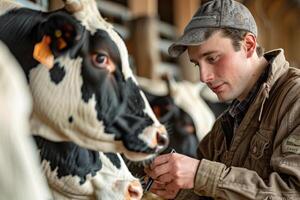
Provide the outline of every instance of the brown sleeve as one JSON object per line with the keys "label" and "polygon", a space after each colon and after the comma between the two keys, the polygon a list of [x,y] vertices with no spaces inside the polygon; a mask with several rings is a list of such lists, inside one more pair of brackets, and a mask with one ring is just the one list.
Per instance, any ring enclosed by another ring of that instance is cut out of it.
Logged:
{"label": "brown sleeve", "polygon": [[[199,144],[198,149],[198,159],[201,160],[205,158],[205,159],[209,159],[212,160],[214,156],[214,146],[215,146],[214,142],[215,140],[213,139],[220,130],[218,129],[220,129],[219,118],[215,123],[211,130],[202,140]],[[192,200],[208,200],[213,199],[209,197],[205,197],[202,195],[200,196],[193,191],[195,190],[180,190],[175,199],[178,200],[183,200],[187,199]]]}
{"label": "brown sleeve", "polygon": [[[210,196],[216,199],[220,198],[233,200],[246,199],[300,199],[300,98],[289,106],[284,115],[277,130],[270,164],[274,171],[269,176],[269,180],[265,181],[254,171],[238,167],[227,167],[223,164],[218,162],[214,162],[206,159],[202,159],[196,175],[194,192],[200,195]],[[202,151],[210,156],[211,156],[210,150]],[[208,147],[211,148],[208,141]]]}

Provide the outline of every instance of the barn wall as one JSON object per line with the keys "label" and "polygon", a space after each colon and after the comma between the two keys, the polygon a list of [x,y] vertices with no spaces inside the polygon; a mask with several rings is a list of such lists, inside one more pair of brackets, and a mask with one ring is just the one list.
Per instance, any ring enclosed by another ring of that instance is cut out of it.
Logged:
{"label": "barn wall", "polygon": [[[142,0],[98,0],[100,9],[109,22],[116,23],[116,29],[123,35],[131,55],[133,65],[137,74],[141,76],[153,79],[157,78],[163,73],[169,73],[179,78],[195,82],[199,80],[199,73],[197,68],[192,67],[186,54],[177,60],[169,57],[167,50],[171,44],[182,32],[189,20],[200,5],[209,0]],[[260,45],[264,47],[266,51],[277,48],[284,48],[288,61],[295,67],[300,67],[300,57],[298,52],[300,48],[300,0],[237,0],[249,8],[256,20],[259,30],[258,41]],[[61,0],[48,0],[48,7],[50,10],[61,7]],[[37,0],[43,3],[43,8],[47,4],[47,0]],[[28,0],[16,0],[24,2]]]}

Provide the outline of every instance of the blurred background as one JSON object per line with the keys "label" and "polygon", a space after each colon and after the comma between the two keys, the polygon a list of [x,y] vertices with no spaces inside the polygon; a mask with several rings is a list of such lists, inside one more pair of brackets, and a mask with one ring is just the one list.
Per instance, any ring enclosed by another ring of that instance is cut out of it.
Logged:
{"label": "blurred background", "polygon": [[[167,50],[171,43],[182,33],[185,26],[199,6],[208,0],[98,0],[99,9],[102,15],[110,22],[111,22],[126,42],[130,56],[132,69],[139,76],[154,79],[158,78],[163,74],[167,73],[179,80],[187,80],[193,82],[197,82],[199,78],[198,69],[193,67],[185,55],[178,59],[174,59],[169,56]],[[250,9],[256,20],[259,32],[258,37],[259,44],[264,47],[266,51],[276,48],[283,48],[291,65],[299,68],[300,64],[300,19],[300,0],[238,0]],[[23,0],[15,0],[28,6],[48,10],[59,9],[62,5],[60,0],[37,0],[33,1]]]}

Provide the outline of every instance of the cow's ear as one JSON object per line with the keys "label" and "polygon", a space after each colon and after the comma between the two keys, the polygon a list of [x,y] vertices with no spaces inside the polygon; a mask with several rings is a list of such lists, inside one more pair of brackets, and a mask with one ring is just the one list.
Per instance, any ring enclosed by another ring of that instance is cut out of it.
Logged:
{"label": "cow's ear", "polygon": [[83,28],[77,20],[70,15],[61,11],[62,12],[52,13],[45,18],[47,19],[37,26],[37,41],[34,48],[33,56],[36,60],[50,68],[54,65],[54,58],[59,56],[63,54],[67,51],[72,48],[80,42],[81,36],[83,33]]}
{"label": "cow's ear", "polygon": [[72,47],[76,45],[81,38],[81,36],[83,29],[79,22],[74,18],[68,14],[61,12],[63,13],[52,13],[52,14],[48,16],[47,20],[40,24],[39,31],[39,38],[43,39],[44,37],[48,37],[49,46],[54,56],[57,56],[72,48]]}

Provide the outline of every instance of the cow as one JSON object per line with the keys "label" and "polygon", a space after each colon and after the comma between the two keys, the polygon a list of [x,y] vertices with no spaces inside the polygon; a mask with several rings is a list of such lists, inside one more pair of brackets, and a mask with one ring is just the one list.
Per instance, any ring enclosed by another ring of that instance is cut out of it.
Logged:
{"label": "cow", "polygon": [[[50,12],[37,11],[12,5],[3,0],[0,4],[0,39],[4,42],[20,64],[27,79],[33,101],[33,109],[30,119],[30,132],[34,137],[41,154],[42,164],[51,188],[56,187],[51,184],[53,179],[71,180],[65,177],[72,177],[71,182],[78,180],[73,186],[77,188],[78,184],[83,187],[89,181],[93,182],[94,192],[92,197],[98,198],[103,182],[99,174],[104,168],[100,167],[102,152],[116,152],[123,153],[129,160],[137,162],[146,162],[152,159],[168,145],[168,137],[165,127],[158,121],[144,95],[138,85],[129,65],[127,49],[123,41],[110,24],[103,19],[98,11],[96,2],[92,0],[66,0],[64,8]],[[136,198],[136,188],[129,191],[130,198]],[[50,146],[55,146],[59,151],[51,150]],[[67,165],[66,159],[75,159]],[[69,157],[63,157],[69,154],[74,155]],[[91,165],[91,162],[97,166]],[[78,196],[79,199],[84,197]],[[58,160],[62,162],[54,162]]]}
{"label": "cow", "polygon": [[39,136],[35,136],[35,138],[37,145],[40,150],[41,157],[46,159],[42,159],[42,167],[48,179],[48,183],[51,188],[54,199],[61,200],[75,199],[82,200],[102,199],[107,200],[113,199],[120,200],[136,200],[141,199],[143,193],[140,181],[131,174],[122,158],[120,154],[116,153],[106,153],[90,150],[79,146],[72,142],[53,142],[45,139]]}
{"label": "cow", "polygon": [[169,152],[173,148],[178,152],[193,157],[197,157],[197,148],[198,144],[210,130],[215,120],[215,116],[207,104],[200,96],[200,92],[203,88],[203,84],[196,84],[185,81],[177,81],[167,76],[163,76],[163,80],[152,80],[140,77],[137,79],[157,117],[158,117],[161,123],[165,124],[170,135],[170,140],[169,147],[164,151]]}
{"label": "cow", "polygon": [[0,40],[0,102],[1,100],[0,109],[0,178],[0,199],[28,199],[33,200],[50,199],[51,196],[41,170],[39,169],[38,156],[32,140],[29,136],[29,117],[32,103],[29,90],[26,84],[26,80],[21,69],[16,61],[2,42]]}

